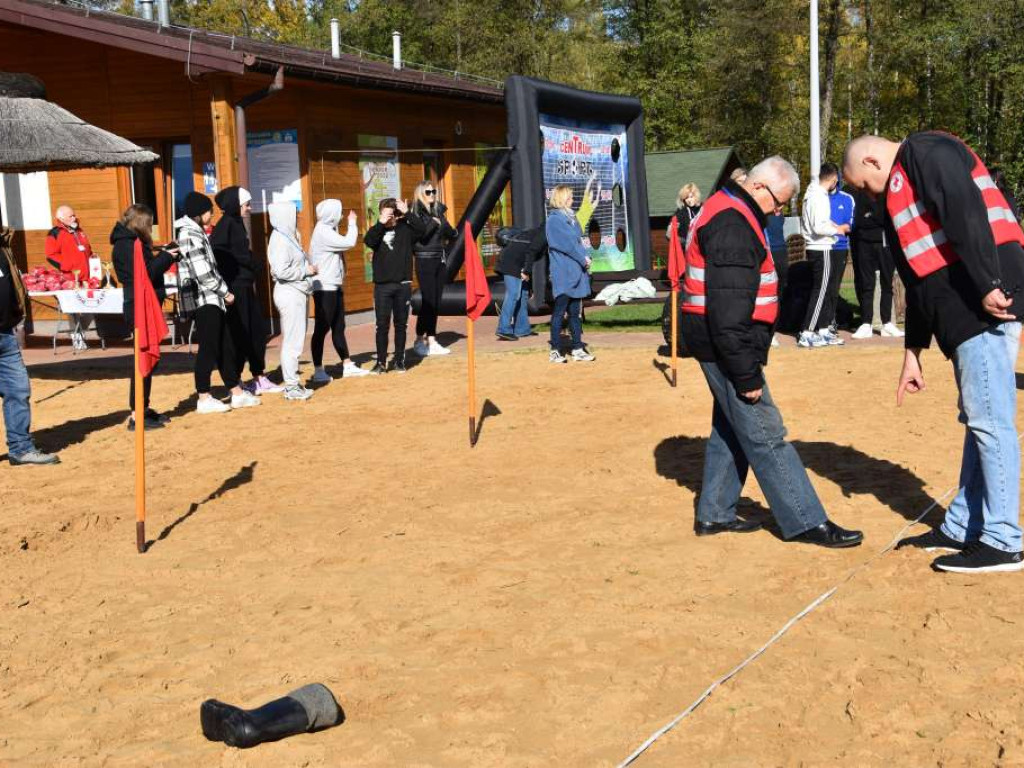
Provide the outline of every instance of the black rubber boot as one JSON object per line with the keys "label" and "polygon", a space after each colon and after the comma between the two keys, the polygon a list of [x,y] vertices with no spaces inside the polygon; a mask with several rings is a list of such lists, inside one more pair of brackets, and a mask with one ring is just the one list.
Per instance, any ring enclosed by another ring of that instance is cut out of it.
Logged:
{"label": "black rubber boot", "polygon": [[203,702],[200,711],[201,724],[204,736],[210,741],[220,741],[237,748],[250,748],[262,743],[274,741],[294,735],[333,726],[343,721],[343,715],[328,688],[313,683],[253,710],[246,710],[212,699]]}

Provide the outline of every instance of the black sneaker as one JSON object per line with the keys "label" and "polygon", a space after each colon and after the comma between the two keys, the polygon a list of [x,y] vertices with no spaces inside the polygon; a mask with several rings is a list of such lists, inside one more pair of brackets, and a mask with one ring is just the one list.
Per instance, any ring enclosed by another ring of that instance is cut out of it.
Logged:
{"label": "black sneaker", "polygon": [[387,369],[385,365],[381,362],[377,362],[371,370],[370,373],[374,375],[381,375],[386,373]]}
{"label": "black sneaker", "polygon": [[916,536],[901,539],[896,545],[896,550],[906,547],[919,548],[929,552],[937,551],[960,552],[965,548],[965,544],[949,537],[939,528],[934,528],[926,533]]}
{"label": "black sneaker", "polygon": [[391,362],[391,371],[398,373],[405,373],[407,370],[403,360],[396,359]]}
{"label": "black sneaker", "polygon": [[[144,429],[147,431],[164,428],[165,423],[157,419],[152,419],[147,414],[144,418]],[[136,425],[134,418],[130,417],[127,423],[127,431],[134,432]]]}
{"label": "black sneaker", "polygon": [[156,421],[163,425],[168,424],[171,420],[169,416],[160,413],[151,408],[145,408],[144,415],[147,420]]}
{"label": "black sneaker", "polygon": [[496,333],[496,339],[504,341],[516,341],[517,337],[511,334],[502,333],[498,332],[500,333]]}
{"label": "black sneaker", "polygon": [[977,541],[969,544],[960,552],[939,557],[931,563],[934,569],[948,572],[965,573],[1011,572],[1024,570],[1024,555],[1020,552],[1007,552]]}

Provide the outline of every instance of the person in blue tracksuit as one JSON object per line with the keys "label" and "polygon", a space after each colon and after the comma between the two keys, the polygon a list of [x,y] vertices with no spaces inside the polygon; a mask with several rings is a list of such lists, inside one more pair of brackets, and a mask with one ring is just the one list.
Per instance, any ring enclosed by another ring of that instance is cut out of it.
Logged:
{"label": "person in blue tracksuit", "polygon": [[[838,234],[830,255],[831,259],[830,279],[828,289],[829,300],[827,304],[832,310],[832,316],[824,319],[834,334],[836,330],[835,311],[837,307],[841,285],[850,253],[850,232]],[[854,225],[855,201],[851,194],[843,190],[841,177],[839,183],[829,197],[832,221],[838,225],[847,225],[851,231]]]}

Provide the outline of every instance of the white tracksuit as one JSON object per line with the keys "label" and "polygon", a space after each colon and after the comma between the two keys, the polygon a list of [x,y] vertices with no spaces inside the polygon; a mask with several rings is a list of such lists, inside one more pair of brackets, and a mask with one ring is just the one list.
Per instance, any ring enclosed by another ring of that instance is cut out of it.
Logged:
{"label": "white tracksuit", "polygon": [[312,284],[308,270],[309,262],[298,241],[296,224],[297,212],[293,203],[274,203],[269,206],[270,222],[273,228],[267,251],[272,275],[275,281],[273,299],[280,315],[282,341],[280,358],[283,377],[286,386],[299,384],[299,359],[304,346],[307,325],[308,307],[308,298],[312,290]]}

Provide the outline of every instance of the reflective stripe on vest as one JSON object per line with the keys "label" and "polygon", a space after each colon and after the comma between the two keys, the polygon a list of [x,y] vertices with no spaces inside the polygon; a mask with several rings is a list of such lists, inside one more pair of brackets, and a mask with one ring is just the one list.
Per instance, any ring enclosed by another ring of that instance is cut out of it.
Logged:
{"label": "reflective stripe on vest", "polygon": [[[937,219],[923,207],[902,163],[897,160],[890,174],[887,188],[886,207],[909,265],[918,277],[923,277],[960,260]],[[1015,241],[1024,247],[1024,233],[981,159],[968,147],[976,163],[970,176],[980,191],[987,210],[987,217],[996,246]]]}
{"label": "reflective stripe on vest", "polygon": [[724,191],[719,191],[708,199],[690,226],[687,239],[685,255],[686,266],[683,287],[682,310],[686,313],[702,315],[706,313],[705,259],[696,233],[719,213],[730,209],[740,212],[756,234],[767,255],[760,266],[760,282],[752,315],[753,320],[773,325],[778,315],[778,278],[765,234],[753,212],[742,202]]}

